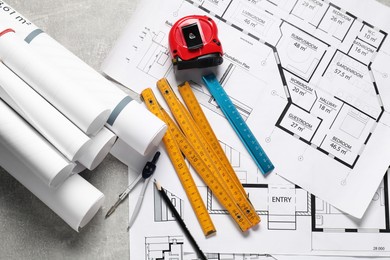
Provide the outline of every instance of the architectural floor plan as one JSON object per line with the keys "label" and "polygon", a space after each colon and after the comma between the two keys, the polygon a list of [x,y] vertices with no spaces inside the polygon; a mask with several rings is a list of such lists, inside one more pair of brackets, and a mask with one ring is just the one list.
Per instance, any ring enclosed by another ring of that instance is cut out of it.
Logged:
{"label": "architectural floor plan", "polygon": [[[154,86],[158,78],[167,77],[173,87],[185,80],[189,81],[237,174],[262,220],[260,226],[242,235],[215,198],[194,172],[194,176],[217,229],[217,235],[206,239],[203,235],[166,154],[162,153],[164,173],[156,173],[156,177],[169,192],[172,199],[210,259],[264,259],[275,253],[290,254],[381,256],[390,254],[390,230],[388,178],[387,172],[390,161],[390,116],[390,46],[388,36],[390,11],[372,1],[357,4],[353,1],[289,0],[175,0],[168,3],[155,0],[142,3],[139,14],[134,17],[103,66],[103,72],[137,93],[151,86],[164,107],[163,100]],[[218,25],[220,38],[224,49],[224,62],[221,66],[204,71],[192,70],[176,72],[172,66],[169,54],[167,35],[173,23],[179,18],[190,14],[201,14],[211,16]],[[145,198],[146,204],[140,214],[145,223],[136,223],[130,233],[130,248],[146,248],[141,252],[130,250],[135,259],[193,259],[192,251],[177,225],[150,186]],[[213,71],[243,117],[276,167],[270,175],[263,177],[236,136],[199,78],[208,71]],[[372,13],[364,12],[364,4],[371,6]],[[146,13],[154,17],[152,22],[141,15]],[[145,241],[138,240],[141,233]]]}

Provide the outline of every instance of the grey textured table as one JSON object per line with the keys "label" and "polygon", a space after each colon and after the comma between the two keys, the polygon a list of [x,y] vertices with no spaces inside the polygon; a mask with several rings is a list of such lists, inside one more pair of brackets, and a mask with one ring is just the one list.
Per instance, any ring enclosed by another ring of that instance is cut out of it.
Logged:
{"label": "grey textured table", "polygon": [[[106,199],[102,210],[98,212],[94,219],[79,233],[75,232],[47,207],[0,167],[0,259],[129,259],[129,247],[128,234],[126,230],[128,218],[128,207],[126,203],[120,206],[113,216],[105,220],[104,215],[121,190],[125,188],[127,181],[127,167],[113,157],[109,155],[97,169],[92,172],[86,171],[81,175],[106,195]],[[62,1],[40,0],[7,0],[9,4],[32,21],[94,68],[99,70],[100,65],[116,40],[136,7],[139,0],[118,0],[114,1],[94,0],[70,0]],[[390,0],[380,0],[384,3],[390,6]]]}

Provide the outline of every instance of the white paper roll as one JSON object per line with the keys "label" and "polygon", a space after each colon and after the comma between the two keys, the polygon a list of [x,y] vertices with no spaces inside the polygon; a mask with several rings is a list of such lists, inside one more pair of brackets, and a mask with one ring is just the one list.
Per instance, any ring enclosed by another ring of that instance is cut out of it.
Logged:
{"label": "white paper roll", "polygon": [[97,134],[96,136],[92,137],[92,141],[87,145],[80,157],[78,161],[84,166],[90,170],[95,169],[103,160],[110,151],[116,139],[116,135],[106,128],[104,126]]}
{"label": "white paper roll", "polygon": [[41,30],[38,29],[30,33],[26,38],[34,50],[56,66],[69,77],[72,77],[75,81],[80,82],[80,86],[96,98],[100,100],[112,110],[107,126],[121,139],[142,155],[146,155],[155,146],[159,144],[166,130],[165,123],[156,117],[151,113],[142,105],[133,100],[123,91],[114,85],[101,75]]}
{"label": "white paper roll", "polygon": [[62,45],[38,28],[30,34],[27,38],[29,44],[34,51],[51,64],[52,64],[66,76],[71,78],[85,91],[98,100],[103,104],[113,110],[127,95],[126,93],[114,85],[108,80],[68,50]]}
{"label": "white paper roll", "polygon": [[[15,29],[17,35],[22,39],[29,43],[34,50],[42,57],[67,76],[72,78],[77,82],[91,94],[100,99],[103,104],[108,106],[113,110],[119,106],[123,100],[128,98],[127,94],[111,83],[99,73],[93,69],[64,47],[25,18],[23,18],[26,23],[18,23],[8,16],[4,15],[0,12],[0,18]],[[154,124],[155,120],[150,123],[146,120],[142,120],[140,127],[144,129],[148,128],[148,133],[152,134],[148,137],[142,132],[133,131],[132,129],[117,129],[116,126],[122,126],[126,124],[119,124],[109,127],[115,134],[130,146],[134,147],[138,152],[144,155],[157,143],[159,143],[166,130],[166,127],[161,127],[162,121],[158,124]],[[138,111],[143,110],[140,116],[150,113],[143,105],[143,109],[139,108]],[[20,14],[15,13],[21,17]]]}
{"label": "white paper roll", "polygon": [[76,166],[74,167],[72,171],[72,175],[74,174],[78,174],[87,169],[86,168],[86,167],[82,165],[81,164],[76,162]]}
{"label": "white paper roll", "polygon": [[74,164],[70,162],[51,145],[13,110],[0,99],[0,142],[3,147],[5,152],[0,153],[1,159],[9,153],[11,153],[28,168],[30,172],[38,177],[45,186],[55,188],[71,175]]}
{"label": "white paper roll", "polygon": [[96,214],[101,207],[104,201],[104,195],[93,186],[77,174],[71,176],[57,189],[51,189],[44,184],[39,178],[35,176],[27,166],[16,156],[8,151],[7,147],[0,143],[0,165],[51,209],[71,227],[75,230],[78,231],[88,223]]}
{"label": "white paper roll", "polygon": [[74,161],[78,159],[83,149],[91,139],[86,135],[63,115],[22,80],[5,66],[4,64],[0,62],[0,97],[22,117],[31,125],[70,161]]}
{"label": "white paper roll", "polygon": [[29,33],[37,28],[37,26],[35,25],[21,14],[16,11],[13,7],[1,0],[1,4],[2,12],[0,12],[0,21],[8,26],[8,28],[13,28],[13,29],[18,31],[19,35],[21,33],[23,38],[27,36]]}
{"label": "white paper roll", "polygon": [[126,165],[132,170],[136,172],[141,172],[145,165],[152,155],[157,149],[157,148],[151,151],[151,153],[145,156],[141,155],[126,143],[122,140],[118,138],[111,150],[110,153],[120,161]]}
{"label": "white paper roll", "polygon": [[59,70],[39,55],[24,41],[16,37],[14,33],[10,32],[0,36],[0,58],[4,64],[33,88],[82,130],[87,134],[95,134],[103,127],[111,112],[107,106],[93,95],[89,93],[76,81],[73,78],[67,77]]}
{"label": "white paper roll", "polygon": [[151,113],[141,104],[135,101],[133,101],[126,105],[118,115],[110,127],[120,138],[132,147],[138,152],[143,155],[149,154],[160,142],[166,131],[167,127],[165,123]]}

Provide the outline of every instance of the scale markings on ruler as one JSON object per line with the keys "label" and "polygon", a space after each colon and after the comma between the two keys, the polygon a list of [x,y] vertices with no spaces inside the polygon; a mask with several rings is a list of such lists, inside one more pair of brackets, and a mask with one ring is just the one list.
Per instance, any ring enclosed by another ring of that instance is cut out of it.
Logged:
{"label": "scale markings on ruler", "polygon": [[[214,151],[217,157],[225,168],[228,174],[227,177],[231,179],[232,185],[235,185],[237,189],[241,190],[242,196],[246,197],[249,202],[250,202],[243,187],[227,157],[220,144],[215,134],[202,109],[192,90],[191,85],[187,82],[182,83],[184,84],[179,85],[178,89],[192,117],[198,126],[206,140]],[[247,214],[248,219],[255,225],[260,222],[260,218],[257,214],[251,203],[247,205],[246,210],[250,210],[253,214]]]}
{"label": "scale markings on ruler", "polygon": [[207,142],[199,128],[183,105],[176,96],[166,79],[162,79],[157,82],[157,86],[164,98],[176,120],[186,137],[205,163],[206,163],[211,171],[212,175],[214,175],[222,188],[232,197],[236,205],[238,205],[241,212],[239,220],[247,222],[244,226],[250,227],[259,223],[260,219],[252,205],[247,199],[246,195],[242,193],[240,189],[236,187],[235,183],[230,177],[227,171],[220,160],[218,159],[210,145]]}
{"label": "scale markings on ruler", "polygon": [[270,172],[274,169],[274,166],[262,148],[244,120],[239,113],[229,97],[223,88],[214,74],[210,74],[202,77],[202,78],[207,88],[217,103],[223,113],[228,120],[235,131],[250,154],[261,171],[264,175]]}
{"label": "scale markings on ruler", "polygon": [[204,135],[225,167],[229,170],[233,179],[240,188],[244,194],[246,193],[243,187],[229,161],[219,142],[202,109],[194,94],[190,85],[187,81],[178,87],[180,93],[190,113]]}
{"label": "scale markings on ruler", "polygon": [[230,193],[226,189],[219,181],[214,174],[210,169],[211,165],[205,162],[204,158],[203,158],[198,154],[190,143],[186,138],[174,121],[169,116],[165,111],[162,111],[165,116],[167,120],[166,122],[172,133],[181,150],[187,159],[195,170],[199,175],[204,182],[210,189],[221,205],[226,209],[236,222],[242,231],[248,230],[252,225],[241,215],[243,214],[241,210],[234,200]]}
{"label": "scale markings on ruler", "polygon": [[[197,187],[193,179],[188,167],[177,143],[176,142],[170,129],[169,128],[163,138],[163,142],[167,150],[167,152],[172,163],[192,206],[205,236],[208,236],[216,232],[216,229],[209,214],[201,196]],[[158,103],[151,89],[149,88],[143,91],[141,95],[148,109],[155,115],[165,122],[167,121],[164,114],[162,113],[162,109]]]}

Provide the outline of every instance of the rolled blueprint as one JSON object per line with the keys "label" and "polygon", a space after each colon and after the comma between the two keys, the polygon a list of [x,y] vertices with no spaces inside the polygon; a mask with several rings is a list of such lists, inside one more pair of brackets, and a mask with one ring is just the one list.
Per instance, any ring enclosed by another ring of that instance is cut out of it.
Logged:
{"label": "rolled blueprint", "polygon": [[[3,7],[13,11],[9,13],[0,12],[0,19],[16,31],[16,35],[27,43],[42,57],[63,73],[77,82],[93,97],[100,97],[101,103],[108,106],[115,112],[111,115],[111,119],[115,118],[124,108],[123,103],[129,104],[129,97],[121,90],[110,82],[99,73],[93,69],[68,50],[7,4],[5,2]],[[121,117],[122,122],[118,122],[114,125],[107,125],[115,134],[130,146],[134,147],[140,154],[146,155],[154,144],[159,143],[167,128],[161,120],[154,118],[150,120],[141,120],[144,118],[151,118],[149,111],[140,104],[137,105],[143,107],[136,110],[138,114],[134,114],[132,118],[136,117],[141,124],[142,129],[148,129],[148,135],[143,132],[137,132],[130,128],[118,129],[117,127],[126,125],[125,118]],[[134,108],[137,101],[130,101]]]}
{"label": "rolled blueprint", "polygon": [[81,165],[82,164],[76,162],[76,166],[74,167],[72,171],[72,175],[74,174],[78,174],[85,170],[86,168],[85,166]]}
{"label": "rolled blueprint", "polygon": [[106,126],[112,130],[118,137],[142,155],[148,154],[161,140],[166,130],[165,124],[146,109],[143,105],[132,99],[127,94],[90,67],[85,63],[41,30],[37,29],[26,36],[26,40],[37,53],[59,69],[61,72],[77,81],[82,88],[92,96],[101,101],[104,105],[110,108],[112,112],[109,118]]}
{"label": "rolled blueprint", "polygon": [[38,177],[33,174],[29,168],[20,158],[9,152],[7,147],[0,143],[0,163],[2,167],[50,208],[70,226],[75,230],[78,231],[88,223],[96,214],[101,207],[104,201],[104,195],[93,186],[77,174],[71,176],[57,189],[51,189],[42,182]]}
{"label": "rolled blueprint", "polygon": [[141,172],[146,163],[150,158],[153,153],[157,150],[157,147],[151,151],[148,155],[144,156],[140,154],[131,147],[121,139],[118,139],[115,143],[110,152],[111,154],[124,164],[128,166],[130,171],[130,169],[136,172]]}
{"label": "rolled blueprint", "polygon": [[[74,164],[70,162],[62,155],[14,111],[6,104],[0,100],[0,143],[3,148],[3,152],[0,153],[2,159],[10,153],[28,168],[29,174],[37,176],[42,185],[48,188],[55,188],[71,175],[74,165]],[[11,161],[10,163],[17,163]]]}
{"label": "rolled blueprint", "polygon": [[103,160],[110,151],[117,137],[107,128],[103,127],[92,139],[90,143],[86,147],[78,160],[81,164],[90,170],[95,169]]}
{"label": "rolled blueprint", "polygon": [[83,149],[91,139],[86,135],[63,115],[22,80],[5,66],[4,64],[0,62],[0,97],[32,126],[70,161],[78,160],[83,151]]}
{"label": "rolled blueprint", "polygon": [[0,58],[3,63],[60,111],[76,125],[87,134],[96,134],[105,124],[111,112],[111,111],[100,99],[96,99],[95,96],[88,92],[76,81],[72,78],[67,76],[54,66],[48,62],[39,55],[24,41],[15,36],[13,32],[0,34]]}
{"label": "rolled blueprint", "polygon": [[[113,121],[108,121],[111,127],[120,138],[142,155],[147,155],[157,146],[158,146],[167,129],[165,124],[159,119],[152,114],[143,106],[135,101],[133,101],[126,105]],[[131,143],[127,142],[131,139]]]}

